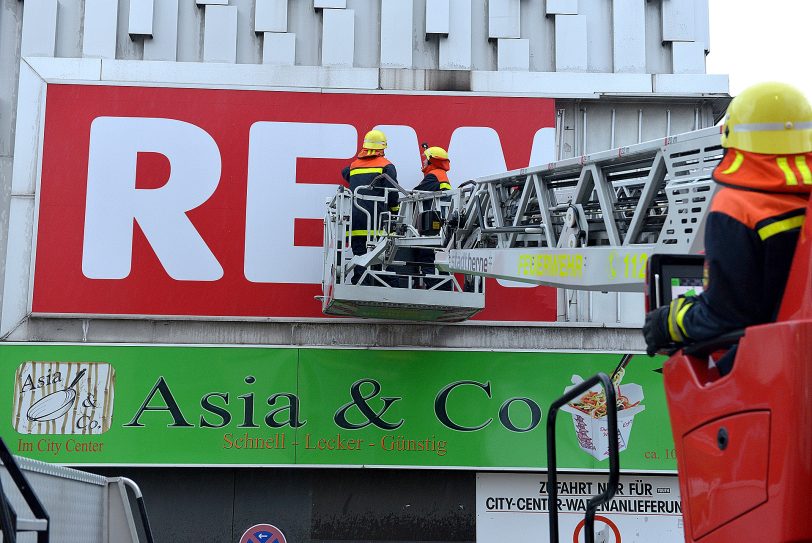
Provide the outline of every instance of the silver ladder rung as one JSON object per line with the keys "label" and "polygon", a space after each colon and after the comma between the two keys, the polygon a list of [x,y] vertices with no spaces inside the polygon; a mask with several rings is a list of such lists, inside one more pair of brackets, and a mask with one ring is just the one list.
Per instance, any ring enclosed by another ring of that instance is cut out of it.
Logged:
{"label": "silver ladder rung", "polygon": [[42,532],[48,530],[48,521],[45,519],[38,519],[18,518],[16,524],[16,528],[18,532]]}

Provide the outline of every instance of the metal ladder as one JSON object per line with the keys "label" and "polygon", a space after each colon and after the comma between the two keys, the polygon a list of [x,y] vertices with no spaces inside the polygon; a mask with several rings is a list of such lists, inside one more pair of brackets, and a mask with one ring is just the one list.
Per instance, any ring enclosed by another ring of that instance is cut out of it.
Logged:
{"label": "metal ladder", "polygon": [[[551,163],[545,166],[521,169],[477,179],[462,204],[461,221],[444,254],[438,260],[441,269],[582,290],[642,291],[646,259],[653,253],[696,253],[702,249],[705,216],[715,187],[710,175],[723,156],[718,126],[670,137]],[[483,273],[483,263],[488,264],[489,270]]]}

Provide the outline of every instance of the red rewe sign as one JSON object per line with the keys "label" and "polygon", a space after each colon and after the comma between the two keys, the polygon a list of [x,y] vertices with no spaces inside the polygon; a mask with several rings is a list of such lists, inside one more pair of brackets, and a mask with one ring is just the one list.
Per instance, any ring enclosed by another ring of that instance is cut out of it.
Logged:
{"label": "red rewe sign", "polygon": [[[387,155],[397,166],[399,181],[408,189],[420,181],[420,142],[447,147],[452,161],[451,180],[456,185],[470,178],[551,160],[555,103],[550,99],[161,88],[50,84],[47,93],[33,294],[34,313],[219,317],[318,317],[322,262],[321,233],[325,198],[333,194],[343,166],[350,162],[366,130],[381,127],[390,139]],[[507,288],[492,281],[488,286],[487,307],[478,318],[491,320],[542,321],[555,319],[555,290],[543,288]]]}

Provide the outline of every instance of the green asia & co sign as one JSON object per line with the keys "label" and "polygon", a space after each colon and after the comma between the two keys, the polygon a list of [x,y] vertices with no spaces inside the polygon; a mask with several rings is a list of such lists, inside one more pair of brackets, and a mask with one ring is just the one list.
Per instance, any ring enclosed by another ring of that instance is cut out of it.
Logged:
{"label": "green asia & co sign", "polygon": [[[600,371],[611,372],[621,357],[617,354],[291,348],[34,345],[0,345],[0,378],[6,400],[0,403],[0,434],[15,454],[63,464],[254,465],[331,465],[545,469],[546,463],[545,427],[547,407],[575,381]],[[639,356],[630,363],[620,387],[629,407],[620,412],[621,468],[634,471],[676,470],[661,375],[654,371],[662,361]],[[557,433],[559,466],[563,469],[606,469],[606,424],[600,413],[586,409],[587,397],[577,406],[566,406],[558,420]]]}

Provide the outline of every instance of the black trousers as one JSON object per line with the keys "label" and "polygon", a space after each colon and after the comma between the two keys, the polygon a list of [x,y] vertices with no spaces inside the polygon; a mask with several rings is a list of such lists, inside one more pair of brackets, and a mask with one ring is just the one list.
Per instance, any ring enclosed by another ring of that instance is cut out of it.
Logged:
{"label": "black trousers", "polygon": [[[353,255],[358,256],[363,255],[367,253],[366,240],[366,236],[351,236],[351,248]],[[354,266],[353,275],[351,279],[352,284],[357,284],[361,278],[366,269],[361,266]]]}

